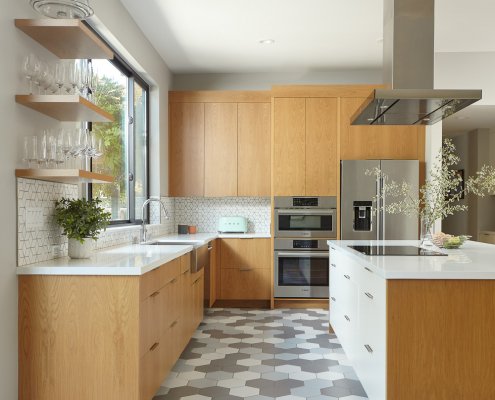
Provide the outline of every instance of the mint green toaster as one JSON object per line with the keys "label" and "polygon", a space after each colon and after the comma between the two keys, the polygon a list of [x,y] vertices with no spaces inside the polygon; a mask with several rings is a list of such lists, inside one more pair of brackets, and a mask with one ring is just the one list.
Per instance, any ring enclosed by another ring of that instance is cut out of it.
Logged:
{"label": "mint green toaster", "polygon": [[225,233],[246,233],[248,229],[248,223],[247,218],[240,216],[233,216],[229,217],[220,217],[218,224],[218,232]]}

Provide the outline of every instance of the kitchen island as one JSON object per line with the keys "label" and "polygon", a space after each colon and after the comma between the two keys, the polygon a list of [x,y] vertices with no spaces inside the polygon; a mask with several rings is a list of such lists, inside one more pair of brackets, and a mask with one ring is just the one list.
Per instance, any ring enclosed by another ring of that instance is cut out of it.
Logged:
{"label": "kitchen island", "polygon": [[330,322],[366,391],[371,400],[448,399],[495,399],[495,393],[495,246],[476,242],[468,242],[459,250],[440,250],[448,255],[430,256],[410,255],[398,256],[366,255],[347,246],[418,246],[418,241],[329,241],[330,251]]}

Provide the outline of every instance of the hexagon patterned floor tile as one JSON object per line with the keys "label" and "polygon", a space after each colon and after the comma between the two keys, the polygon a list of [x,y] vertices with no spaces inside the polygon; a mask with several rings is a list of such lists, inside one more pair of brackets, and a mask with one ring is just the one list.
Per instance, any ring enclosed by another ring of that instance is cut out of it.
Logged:
{"label": "hexagon patterned floor tile", "polygon": [[297,310],[281,309],[271,310],[224,309],[208,309],[201,324],[169,375],[155,395],[154,400],[174,400],[179,399],[196,400],[298,400],[302,399],[313,400],[363,400],[367,398],[364,390],[342,349],[336,336],[328,333],[328,311],[319,309]]}

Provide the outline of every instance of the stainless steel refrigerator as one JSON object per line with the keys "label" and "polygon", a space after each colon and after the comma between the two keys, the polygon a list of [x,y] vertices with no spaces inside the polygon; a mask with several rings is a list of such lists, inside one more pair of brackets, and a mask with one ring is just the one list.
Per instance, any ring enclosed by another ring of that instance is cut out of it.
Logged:
{"label": "stainless steel refrigerator", "polygon": [[[418,217],[412,217],[401,214],[390,214],[379,211],[373,214],[372,209],[375,205],[374,198],[383,188],[382,179],[377,179],[375,175],[366,175],[366,170],[373,170],[379,167],[388,178],[397,182],[407,181],[411,186],[411,195],[417,197],[419,193],[419,162],[415,160],[347,160],[341,162],[341,240],[418,240]],[[383,200],[387,205],[386,191]]]}

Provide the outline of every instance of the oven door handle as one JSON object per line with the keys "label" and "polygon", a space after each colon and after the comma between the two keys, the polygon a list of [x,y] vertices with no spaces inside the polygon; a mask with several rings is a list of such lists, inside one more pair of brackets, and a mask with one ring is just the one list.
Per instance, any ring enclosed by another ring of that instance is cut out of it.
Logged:
{"label": "oven door handle", "polygon": [[310,258],[325,257],[329,257],[329,252],[284,252],[276,251],[276,256],[280,257],[297,258],[306,257]]}
{"label": "oven door handle", "polygon": [[320,210],[314,209],[278,209],[274,211],[280,215],[331,215],[335,215],[336,211],[336,209],[318,209]]}

